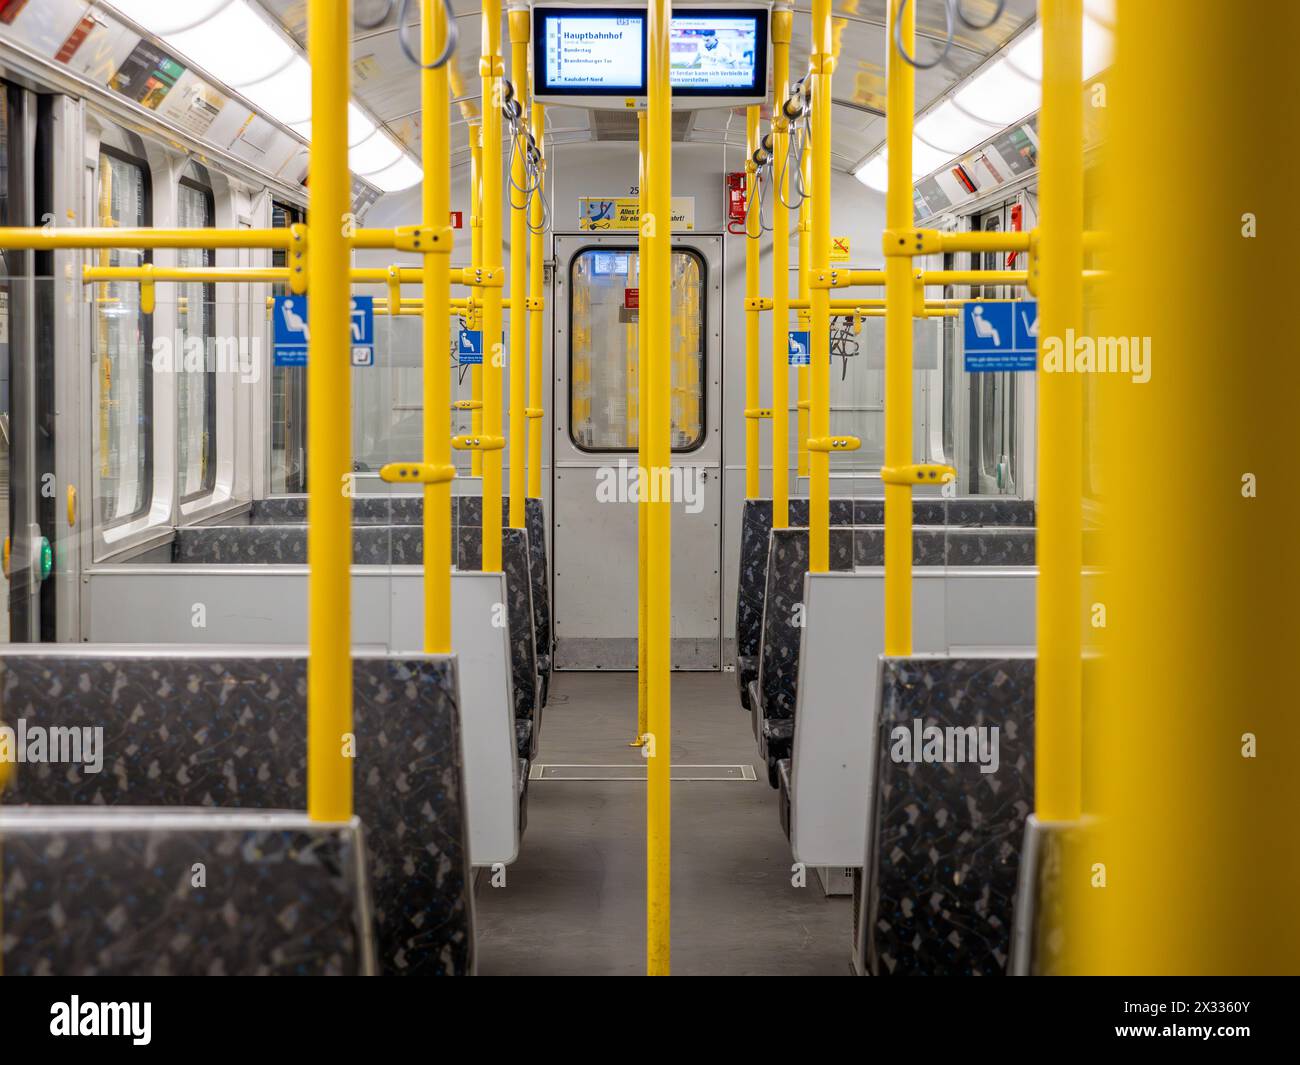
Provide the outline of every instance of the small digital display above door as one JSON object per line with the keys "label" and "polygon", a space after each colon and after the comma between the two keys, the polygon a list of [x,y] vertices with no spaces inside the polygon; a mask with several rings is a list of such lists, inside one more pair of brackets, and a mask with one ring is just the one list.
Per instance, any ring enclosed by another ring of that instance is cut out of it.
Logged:
{"label": "small digital display above door", "polygon": [[683,8],[673,14],[670,31],[670,82],[675,95],[724,97],[764,96],[766,89],[766,10],[756,9],[734,13],[722,11]]}
{"label": "small digital display above door", "polygon": [[645,12],[637,9],[539,8],[535,10],[535,93],[537,97],[608,95],[639,97],[645,95]]}

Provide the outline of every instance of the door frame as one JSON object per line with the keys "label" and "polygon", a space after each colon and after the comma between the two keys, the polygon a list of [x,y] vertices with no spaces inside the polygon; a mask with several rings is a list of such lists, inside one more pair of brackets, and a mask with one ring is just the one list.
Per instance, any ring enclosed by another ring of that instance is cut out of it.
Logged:
{"label": "door frame", "polygon": [[[562,576],[558,568],[560,535],[568,530],[557,527],[561,498],[557,481],[566,469],[589,470],[625,461],[635,466],[636,451],[594,451],[577,448],[570,435],[569,369],[570,273],[573,257],[592,247],[636,248],[637,232],[569,230],[553,234],[549,306],[552,310],[548,351],[551,361],[550,431],[551,471],[549,522],[552,546],[549,556],[556,645],[554,669],[630,670],[636,667],[616,662],[566,665],[561,650],[563,616]],[[722,511],[725,498],[723,440],[724,382],[723,292],[725,272],[725,240],[720,231],[674,232],[672,249],[690,249],[699,255],[704,265],[704,438],[696,448],[672,454],[672,466],[701,468],[704,479],[715,481],[716,488],[708,490],[708,498],[716,499],[716,534],[713,540],[716,564],[716,623],[710,628],[708,652],[694,654],[684,645],[699,642],[692,639],[674,640],[674,670],[716,671],[722,668],[724,582],[722,578],[724,544]],[[635,638],[635,598],[630,618],[633,642]]]}

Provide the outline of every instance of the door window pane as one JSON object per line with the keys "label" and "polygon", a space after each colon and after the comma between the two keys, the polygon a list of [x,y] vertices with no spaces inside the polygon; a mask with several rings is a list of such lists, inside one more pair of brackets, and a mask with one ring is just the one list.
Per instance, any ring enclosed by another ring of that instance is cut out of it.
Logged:
{"label": "door window pane", "polygon": [[[215,285],[196,281],[177,285],[177,321],[182,347],[176,359],[178,403],[178,466],[181,500],[185,501],[210,491],[215,481],[215,427],[216,423],[215,370]],[[208,189],[185,178],[178,188],[178,225],[184,228],[209,228],[215,225],[213,197]],[[215,252],[211,249],[180,249],[177,254],[179,267],[210,267],[215,265]]]}
{"label": "door window pane", "polygon": [[[127,521],[146,512],[152,500],[152,382],[150,361],[151,325],[140,309],[140,285],[133,281],[96,284],[94,337],[96,394],[96,499],[102,524]],[[148,184],[145,168],[137,162],[104,151],[99,162],[97,215],[100,226],[141,227],[149,225]],[[99,265],[137,267],[148,261],[143,250],[107,249],[95,253]]]}
{"label": "door window pane", "polygon": [[[639,259],[636,247],[602,247],[583,250],[571,263],[570,350],[570,435],[577,448],[589,451],[629,451],[637,449],[640,429],[640,399],[637,377],[640,354],[638,335],[640,282]],[[678,452],[691,451],[703,442],[706,425],[704,394],[704,262],[695,251],[681,249],[673,251],[668,355],[671,361],[672,395],[672,449]]]}

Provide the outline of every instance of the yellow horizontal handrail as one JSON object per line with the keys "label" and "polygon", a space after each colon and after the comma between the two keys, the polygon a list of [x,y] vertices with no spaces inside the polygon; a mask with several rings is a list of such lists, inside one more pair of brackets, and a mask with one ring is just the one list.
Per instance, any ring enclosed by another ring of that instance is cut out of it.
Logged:
{"label": "yellow horizontal handrail", "polygon": [[201,248],[222,249],[239,248],[293,250],[305,247],[305,227],[265,229],[165,228],[70,227],[0,227],[0,247],[17,250],[41,250],[172,248]]}
{"label": "yellow horizontal handrail", "polygon": [[[146,265],[136,267],[84,265],[82,273],[83,283],[116,281],[196,283],[201,282],[243,282],[288,283],[292,271],[287,267],[163,267]],[[391,284],[395,278],[401,284],[422,284],[422,269],[417,267],[397,267],[393,268],[352,268],[351,273],[352,284]],[[454,268],[451,272],[451,284],[467,284],[463,277],[468,271]]]}

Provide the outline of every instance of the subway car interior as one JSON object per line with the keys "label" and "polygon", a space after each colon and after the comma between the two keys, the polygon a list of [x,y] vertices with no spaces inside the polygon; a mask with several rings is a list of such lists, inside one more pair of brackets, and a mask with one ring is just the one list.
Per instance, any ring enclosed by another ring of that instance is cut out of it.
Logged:
{"label": "subway car interior", "polygon": [[0,461],[5,639],[0,646],[0,970],[5,975],[315,975],[1233,976],[1300,973],[1296,685],[1295,416],[1300,380],[1286,279],[1293,271],[1297,5],[1076,0],[0,0]]}

